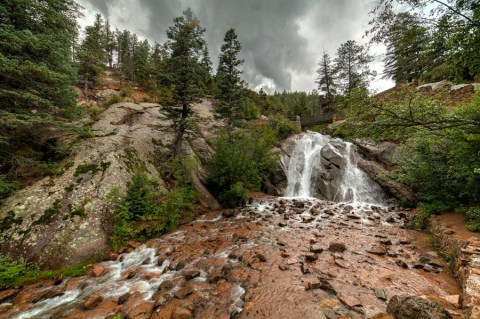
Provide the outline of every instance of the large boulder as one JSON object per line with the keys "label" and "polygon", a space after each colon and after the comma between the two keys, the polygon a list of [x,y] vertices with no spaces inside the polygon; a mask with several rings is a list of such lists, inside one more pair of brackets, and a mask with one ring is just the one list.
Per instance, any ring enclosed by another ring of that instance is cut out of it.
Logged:
{"label": "large boulder", "polygon": [[[166,187],[154,163],[158,160],[158,153],[165,150],[175,138],[175,133],[171,128],[172,121],[164,114],[159,104],[147,104],[119,103],[111,106],[100,115],[100,119],[92,127],[90,138],[82,139],[72,146],[72,155],[61,163],[62,171],[57,175],[43,178],[6,199],[0,209],[0,254],[7,254],[15,258],[19,258],[40,263],[47,267],[54,268],[71,265],[108,251],[109,247],[109,235],[113,226],[113,206],[107,199],[110,192],[117,186],[123,193],[137,166],[145,167],[148,175],[159,180],[159,192]],[[194,174],[193,184],[203,204],[213,209],[218,208],[218,203],[203,185],[205,174],[201,164],[209,151],[205,141],[199,141],[192,147],[188,147],[188,152],[196,156],[200,164],[198,169]],[[195,154],[196,149],[200,151],[200,155]]]}
{"label": "large boulder", "polygon": [[444,80],[441,81],[433,83],[429,83],[421,85],[416,88],[416,90],[421,91],[436,91],[442,89],[450,88],[453,84],[452,82]]}
{"label": "large boulder", "polygon": [[399,145],[388,141],[384,141],[379,143],[374,143],[374,141],[370,139],[359,139],[355,141],[355,142],[364,158],[378,162],[384,166],[388,170],[392,169],[396,164],[394,158],[395,153]]}
{"label": "large boulder", "polygon": [[394,180],[389,174],[389,173],[382,165],[377,162],[361,159],[358,163],[358,167],[362,169],[368,176],[379,184],[386,193],[393,197],[397,199],[408,206],[414,206],[417,201],[416,195],[405,185],[399,182]]}
{"label": "large boulder", "polygon": [[448,311],[437,303],[417,296],[402,296],[396,295],[391,298],[387,306],[387,312],[392,315],[397,319],[448,319],[452,318]]}

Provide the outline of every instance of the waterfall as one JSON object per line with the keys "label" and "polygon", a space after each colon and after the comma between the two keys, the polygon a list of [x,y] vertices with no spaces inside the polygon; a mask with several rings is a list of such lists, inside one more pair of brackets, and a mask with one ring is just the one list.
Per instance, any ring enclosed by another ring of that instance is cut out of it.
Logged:
{"label": "waterfall", "polygon": [[351,143],[313,132],[308,132],[298,136],[293,149],[287,161],[287,175],[288,185],[285,192],[285,197],[313,197],[340,202],[365,203],[378,204],[382,205],[386,202],[384,193],[380,186],[375,182],[363,171],[357,165],[361,158],[356,149]]}

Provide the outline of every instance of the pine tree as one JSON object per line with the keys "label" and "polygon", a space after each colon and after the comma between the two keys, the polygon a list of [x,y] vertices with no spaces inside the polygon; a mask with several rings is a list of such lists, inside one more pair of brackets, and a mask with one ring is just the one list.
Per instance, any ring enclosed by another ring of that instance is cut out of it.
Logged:
{"label": "pine tree", "polygon": [[1,0],[0,6],[0,110],[19,112],[34,109],[38,112],[49,112],[59,108],[71,107],[75,105],[74,93],[70,86],[76,73],[72,63],[72,44],[77,33],[77,24],[75,18],[79,13],[78,5],[72,0],[44,1],[26,0],[22,1],[10,0]]}
{"label": "pine tree", "polygon": [[336,75],[334,66],[332,62],[329,54],[324,51],[321,59],[318,65],[317,73],[318,75],[316,82],[320,91],[324,93],[326,101],[332,102],[336,91],[337,86],[335,80]]}
{"label": "pine tree", "polygon": [[232,28],[226,32],[219,59],[219,63],[216,77],[218,92],[216,97],[218,101],[216,105],[216,110],[220,116],[228,119],[228,123],[232,126],[238,125],[242,116],[244,97],[244,84],[241,78],[242,71],[238,68],[242,65],[243,60],[238,59],[238,55],[241,49],[241,43],[238,41],[236,31]]}
{"label": "pine tree", "polygon": [[342,46],[337,50],[337,55],[334,61],[336,66],[335,70],[338,75],[339,87],[346,93],[350,93],[353,89],[360,88],[366,88],[370,77],[375,76],[375,72],[370,70],[369,65],[373,60],[373,57],[369,55],[365,48],[359,45],[354,40],[350,40],[340,45]]}
{"label": "pine tree", "polygon": [[167,44],[170,52],[170,56],[167,62],[167,70],[169,79],[169,83],[173,88],[173,99],[174,103],[167,108],[178,130],[174,145],[173,153],[176,155],[180,152],[184,135],[187,129],[190,125],[192,113],[191,104],[201,102],[200,98],[204,95],[205,90],[203,80],[205,69],[201,64],[202,59],[206,45],[203,36],[205,29],[200,26],[200,21],[193,14],[192,9],[187,9],[181,16],[174,19],[174,25],[168,28],[167,33],[168,40]]}
{"label": "pine tree", "polygon": [[385,76],[391,78],[397,83],[408,82],[412,82],[419,79],[422,74],[431,66],[433,55],[427,56],[428,52],[430,39],[427,28],[421,25],[416,18],[409,13],[401,13],[396,15],[396,23],[392,24],[386,34],[384,42],[386,46],[387,50],[384,60],[385,66]]}
{"label": "pine tree", "polygon": [[95,81],[97,76],[99,76],[103,72],[108,61],[105,28],[103,19],[101,15],[97,14],[94,24],[85,28],[85,37],[81,44],[77,53],[79,76],[85,80],[85,82],[90,81]]}
{"label": "pine tree", "polygon": [[15,167],[23,165],[22,161],[31,163],[34,152],[30,152],[24,161],[20,150],[28,150],[34,141],[38,143],[38,137],[52,126],[52,118],[57,120],[75,113],[71,111],[76,107],[76,95],[72,88],[77,73],[72,61],[72,48],[77,32],[76,18],[79,14],[79,6],[72,0],[47,0],[43,1],[31,0],[1,0],[0,5],[0,174],[15,171]]}

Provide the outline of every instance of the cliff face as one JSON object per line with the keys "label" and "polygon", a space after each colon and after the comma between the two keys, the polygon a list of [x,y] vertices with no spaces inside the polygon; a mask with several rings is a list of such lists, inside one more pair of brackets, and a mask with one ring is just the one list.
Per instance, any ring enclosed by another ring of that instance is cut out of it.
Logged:
{"label": "cliff face", "polygon": [[[107,201],[107,196],[114,186],[124,190],[138,164],[144,164],[149,174],[153,177],[160,179],[159,173],[154,165],[156,155],[172,142],[175,134],[171,127],[171,122],[162,111],[158,104],[140,103],[119,103],[111,106],[100,115],[100,119],[92,127],[93,137],[82,140],[75,145],[71,156],[62,162],[62,174],[47,177],[18,192],[6,200],[0,208],[0,253],[40,263],[48,267],[59,267],[75,263],[109,250],[108,235],[113,225],[113,206]],[[218,123],[214,121],[209,101],[195,107],[202,118],[202,122],[197,133],[192,132],[190,142],[183,143],[185,151],[198,159],[199,163],[205,163],[211,151],[204,136],[211,138]],[[199,194],[201,203],[212,209],[218,208],[218,203],[203,185],[205,174],[201,165],[194,175],[194,186]],[[165,188],[165,183],[160,181],[160,189]]]}

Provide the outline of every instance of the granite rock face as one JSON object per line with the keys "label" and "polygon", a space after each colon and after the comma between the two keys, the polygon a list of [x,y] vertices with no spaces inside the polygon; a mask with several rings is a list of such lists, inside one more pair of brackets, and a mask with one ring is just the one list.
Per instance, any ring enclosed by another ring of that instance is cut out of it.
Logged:
{"label": "granite rock face", "polygon": [[[100,115],[100,119],[92,127],[92,137],[80,140],[72,146],[72,155],[61,163],[62,170],[60,174],[42,179],[7,198],[0,208],[0,253],[10,255],[14,258],[23,258],[28,261],[35,261],[47,267],[56,268],[76,263],[108,250],[108,235],[113,225],[113,208],[106,197],[115,186],[125,191],[127,183],[138,166],[143,165],[149,175],[160,180],[158,188],[160,192],[166,187],[153,163],[157,152],[173,141],[175,135],[171,128],[171,121],[162,113],[160,105],[148,103],[137,104],[131,103],[119,103],[111,106]],[[184,145],[185,152],[198,159],[200,163],[204,162],[211,152],[201,132]],[[213,209],[218,208],[218,203],[203,185],[205,174],[201,165],[194,174],[193,183],[203,205]],[[213,137],[214,123],[207,127],[200,128],[200,132],[206,130]],[[197,107],[202,110],[211,110],[211,103],[205,102]]]}

